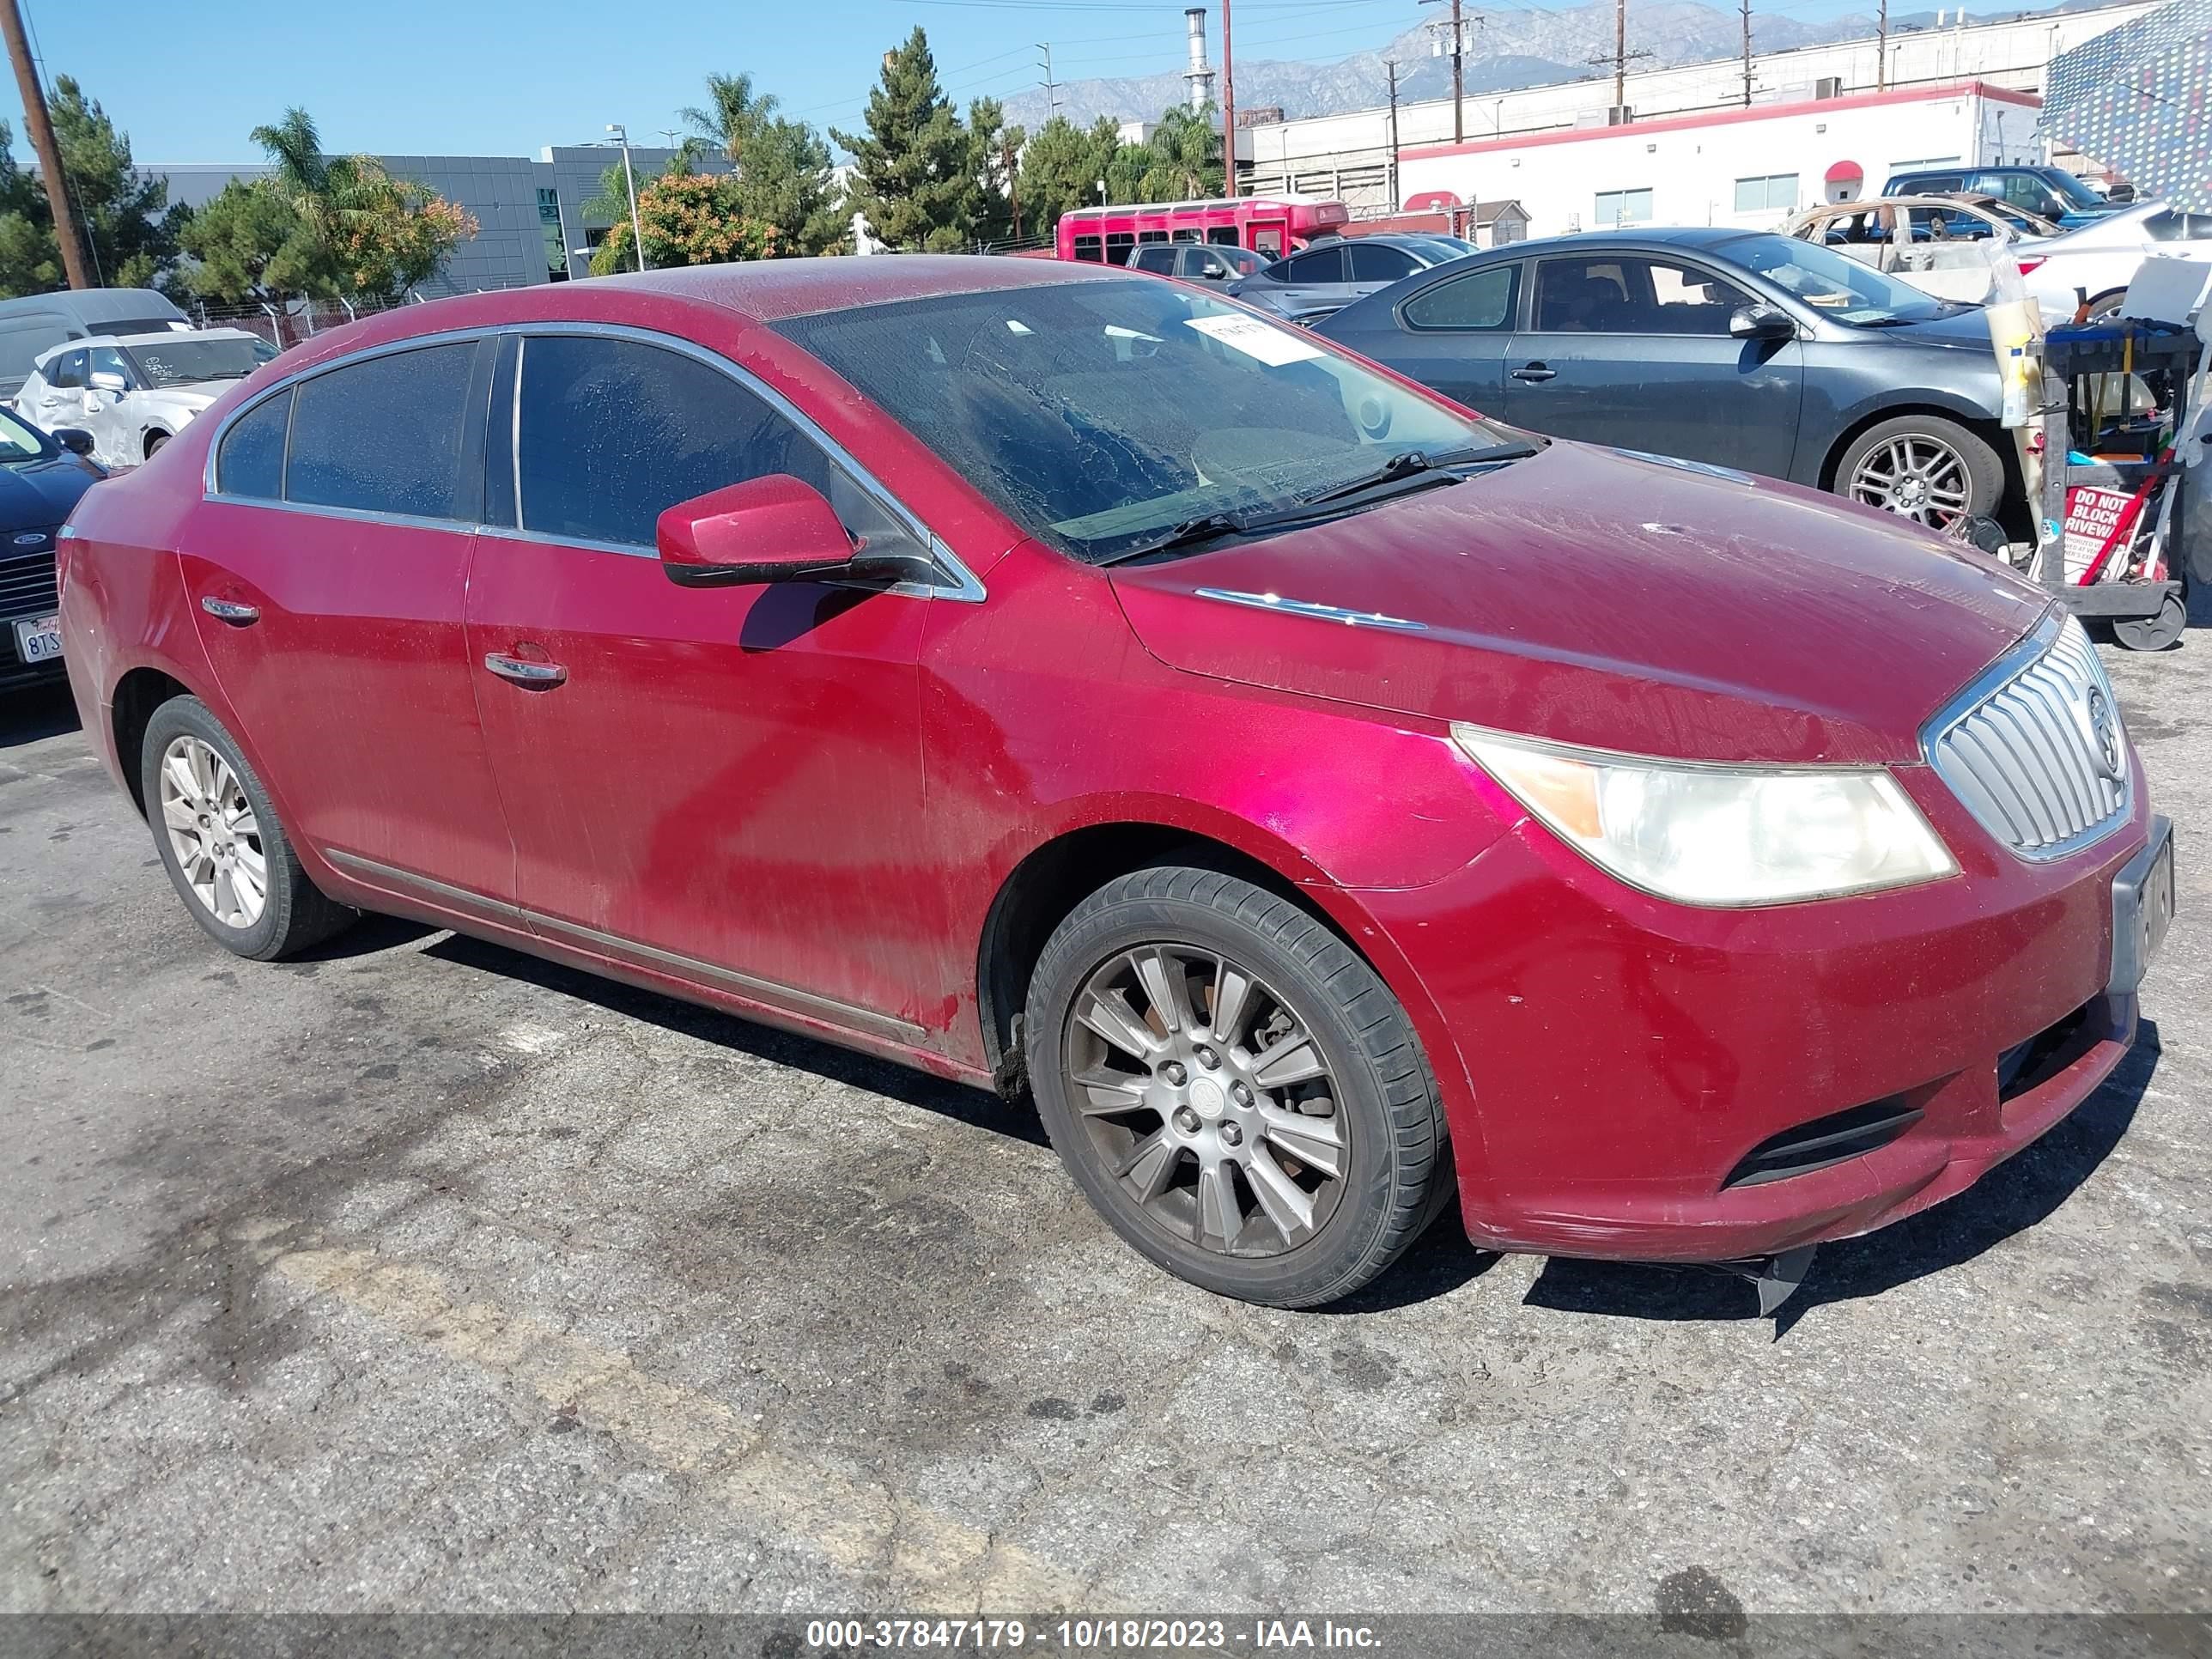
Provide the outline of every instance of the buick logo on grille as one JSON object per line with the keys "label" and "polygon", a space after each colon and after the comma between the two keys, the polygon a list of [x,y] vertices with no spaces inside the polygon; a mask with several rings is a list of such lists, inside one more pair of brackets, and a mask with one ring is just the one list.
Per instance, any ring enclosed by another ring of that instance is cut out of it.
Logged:
{"label": "buick logo on grille", "polygon": [[2089,732],[2095,745],[2095,757],[2106,777],[2118,781],[2122,777],[2122,756],[2119,726],[2110,701],[2101,689],[2092,686],[2087,693],[2086,709]]}

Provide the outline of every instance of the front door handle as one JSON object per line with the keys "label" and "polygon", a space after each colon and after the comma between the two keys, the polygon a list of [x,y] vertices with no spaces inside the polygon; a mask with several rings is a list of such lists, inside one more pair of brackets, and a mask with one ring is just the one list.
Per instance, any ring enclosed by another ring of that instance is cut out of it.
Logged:
{"label": "front door handle", "polygon": [[527,659],[494,652],[484,658],[484,666],[492,672],[520,685],[535,690],[550,689],[562,684],[567,678],[565,667],[556,663]]}
{"label": "front door handle", "polygon": [[1556,372],[1538,361],[1510,371],[1512,377],[1526,383],[1540,383],[1555,378]]}
{"label": "front door handle", "polygon": [[244,602],[210,596],[202,598],[201,607],[205,612],[234,627],[246,627],[258,621],[261,614],[259,607]]}

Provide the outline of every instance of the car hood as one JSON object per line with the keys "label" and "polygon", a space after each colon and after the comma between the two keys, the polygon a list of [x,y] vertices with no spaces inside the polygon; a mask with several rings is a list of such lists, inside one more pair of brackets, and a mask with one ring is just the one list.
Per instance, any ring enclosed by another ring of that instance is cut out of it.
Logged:
{"label": "car hood", "polygon": [[1995,562],[1881,514],[1793,486],[1614,451],[1556,442],[1536,457],[1325,524],[1167,562],[1114,568],[1110,577],[1136,635],[1152,655],[1182,670],[1249,684],[1603,748],[1710,761],[1899,763],[1919,756],[1918,730],[1942,702],[2037,623],[2048,599]]}
{"label": "car hood", "polygon": [[203,411],[240,382],[237,378],[188,384],[176,386],[143,389],[135,394],[134,401],[140,408],[169,410],[182,413],[187,419]]}
{"label": "car hood", "polygon": [[[49,528],[62,522],[94,479],[73,457],[64,455],[52,459],[0,466],[0,536],[19,531]],[[4,540],[0,540],[0,557],[12,550]]]}
{"label": "car hood", "polygon": [[1990,362],[1992,380],[1996,375],[1995,357],[1987,311],[1981,306],[1971,306],[1948,315],[1894,327],[1853,331],[1854,335],[1897,343],[1966,349],[1978,353]]}

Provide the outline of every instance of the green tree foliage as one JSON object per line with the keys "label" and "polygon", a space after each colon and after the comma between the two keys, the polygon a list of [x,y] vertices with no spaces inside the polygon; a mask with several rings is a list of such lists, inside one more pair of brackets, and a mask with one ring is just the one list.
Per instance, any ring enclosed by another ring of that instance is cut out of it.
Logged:
{"label": "green tree foliage", "polygon": [[710,74],[706,82],[709,101],[706,106],[689,106],[680,112],[680,118],[692,131],[678,149],[708,149],[737,167],[742,165],[749,142],[773,118],[780,101],[772,94],[756,93],[750,75],[740,73],[732,75]]}
{"label": "green tree foliage", "polygon": [[866,215],[875,234],[892,247],[905,251],[955,251],[970,245],[988,216],[982,183],[983,167],[972,135],[942,91],[924,29],[916,25],[905,43],[884,55],[878,84],[871,93],[862,135],[831,134],[855,159],[851,202]]}
{"label": "green tree foliage", "polygon": [[255,128],[250,137],[268,154],[274,170],[269,184],[296,216],[299,251],[308,270],[302,290],[316,295],[389,304],[435,273],[453,247],[476,233],[477,222],[464,210],[413,181],[394,179],[377,159],[366,155],[325,156],[313,118],[295,106],[276,124]]}
{"label": "green tree foliage", "polygon": [[[71,76],[57,78],[50,112],[80,232],[88,239],[94,278],[112,287],[150,287],[177,253],[179,232],[190,216],[186,210],[168,204],[167,179],[142,178],[137,171],[129,140]],[[66,283],[44,182],[15,166],[11,157],[0,173],[0,297],[58,289]]]}
{"label": "green tree foliage", "polygon": [[774,256],[815,255],[840,250],[848,240],[847,210],[834,176],[829,147],[814,128],[802,122],[775,118],[760,124],[746,142],[735,178],[744,216],[775,232]]}
{"label": "green tree foliage", "polygon": [[248,183],[234,180],[194,215],[181,235],[182,248],[193,258],[184,276],[186,285],[195,295],[227,303],[281,302],[296,295],[316,294],[325,286],[320,250],[305,233],[303,222],[283,191],[270,179]]}
{"label": "green tree foliage", "polygon": [[1199,112],[1180,106],[1166,111],[1147,143],[1123,143],[1113,118],[1103,116],[1086,131],[1056,116],[1041,129],[1022,154],[1018,186],[1029,234],[1048,236],[1060,215],[1075,207],[1101,204],[1100,181],[1105,185],[1104,202],[1112,204],[1217,198],[1224,193],[1221,140],[1211,106]]}

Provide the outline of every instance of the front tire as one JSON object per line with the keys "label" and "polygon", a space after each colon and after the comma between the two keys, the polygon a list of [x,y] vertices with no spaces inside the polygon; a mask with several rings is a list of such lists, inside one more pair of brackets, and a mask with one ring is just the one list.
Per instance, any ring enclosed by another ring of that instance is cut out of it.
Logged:
{"label": "front tire", "polygon": [[1976,516],[1999,517],[2006,483],[2003,462],[1992,445],[1959,422],[1933,415],[1909,414],[1879,422],[1853,440],[1839,458],[1834,473],[1834,492],[1942,532]]}
{"label": "front tire", "polygon": [[1086,899],[1052,933],[1030,982],[1025,1015],[1025,1060],[1047,1134],[1087,1198],[1123,1238],[1168,1271],[1217,1293],[1279,1308],[1316,1307],[1352,1293],[1386,1268],[1434,1218],[1451,1191],[1448,1140],[1436,1090],[1404,1011],[1370,968],[1322,923],[1288,901],[1217,870],[1161,866],[1121,877]]}
{"label": "front tire", "polygon": [[155,710],[145,731],[140,759],[142,796],[164,868],[195,921],[226,948],[250,960],[276,960],[321,942],[356,920],[358,913],[325,896],[308,879],[265,790],[228,731],[198,698],[174,697]]}

